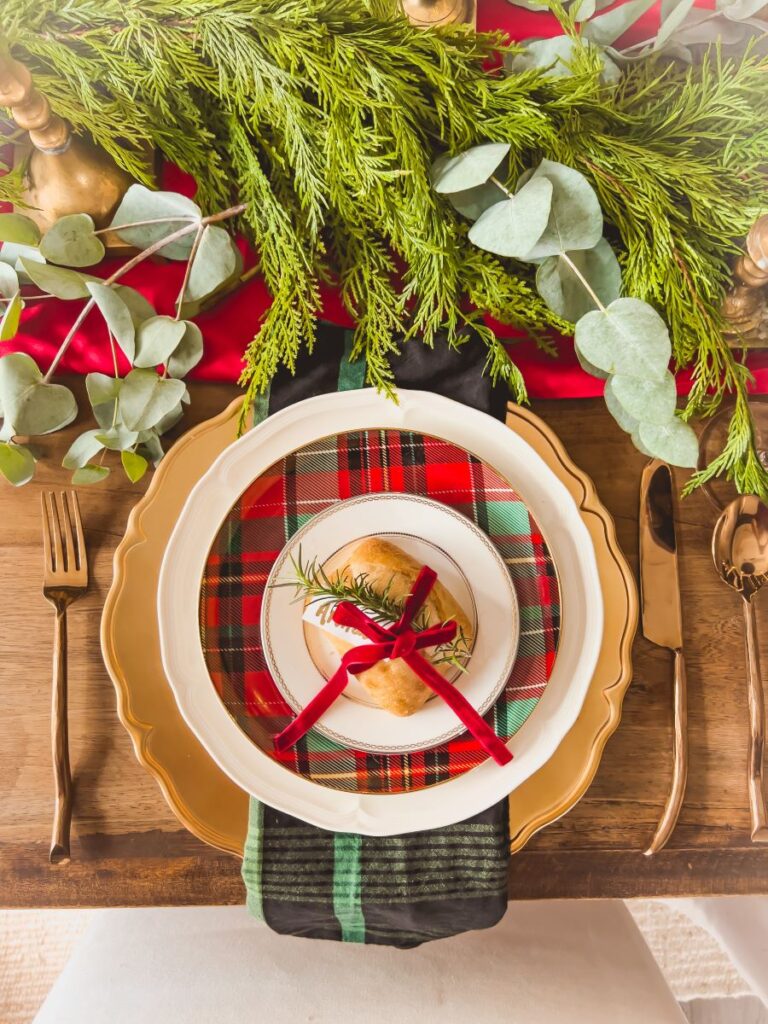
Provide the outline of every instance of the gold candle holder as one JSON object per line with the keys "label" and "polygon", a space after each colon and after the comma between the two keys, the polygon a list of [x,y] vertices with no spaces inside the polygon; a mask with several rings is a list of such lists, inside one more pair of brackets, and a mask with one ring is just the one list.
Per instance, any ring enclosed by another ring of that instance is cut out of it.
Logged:
{"label": "gold candle holder", "polygon": [[400,0],[403,11],[412,23],[425,28],[441,26],[456,22],[468,23],[475,27],[476,23],[476,0]]}
{"label": "gold candle holder", "polygon": [[725,336],[733,348],[768,346],[768,215],[759,218],[752,227],[746,239],[746,252],[737,259],[733,269],[734,285],[726,297],[723,308],[723,313],[729,325]]}
{"label": "gold candle holder", "polygon": [[72,135],[69,125],[52,111],[48,100],[34,85],[29,70],[6,50],[0,49],[0,106],[9,108],[12,118],[18,126],[29,133],[30,148],[25,155],[25,173],[24,212],[45,232],[59,217],[74,213],[87,213],[92,217],[97,227],[102,228],[108,224],[131,182],[130,176],[116,165],[108,154],[83,138]]}

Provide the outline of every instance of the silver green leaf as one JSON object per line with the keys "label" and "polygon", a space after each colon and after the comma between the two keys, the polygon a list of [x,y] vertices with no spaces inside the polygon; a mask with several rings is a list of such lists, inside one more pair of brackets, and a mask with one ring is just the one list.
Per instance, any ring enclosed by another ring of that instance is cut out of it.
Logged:
{"label": "silver green leaf", "polygon": [[631,438],[634,446],[640,453],[645,455],[650,458],[654,457],[650,451],[645,446],[642,442],[639,435],[639,424],[638,429],[632,432]]}
{"label": "silver green leaf", "polygon": [[209,224],[204,230],[194,258],[183,298],[187,302],[201,301],[213,293],[233,276],[238,269],[239,253],[232,238],[224,228]]}
{"label": "silver green leaf", "polygon": [[93,220],[88,214],[79,213],[63,216],[44,235],[39,245],[40,252],[47,261],[71,267],[87,267],[97,264],[104,258],[105,248],[101,240],[94,232],[95,228]]}
{"label": "silver green leaf", "polygon": [[0,322],[0,342],[8,341],[14,337],[18,330],[21,314],[23,307],[23,301],[19,292],[16,292],[4,308]]}
{"label": "silver green leaf", "polygon": [[628,0],[628,2],[621,4],[613,9],[592,19],[581,29],[584,37],[599,45],[606,46],[615,42],[647,11],[652,7],[658,0]]}
{"label": "silver green leaf", "polygon": [[604,390],[604,399],[608,410],[622,430],[630,434],[634,434],[637,430],[639,426],[639,421],[628,413],[627,411],[616,398],[610,386],[612,378],[608,378],[606,386]]}
{"label": "silver green leaf", "polygon": [[84,466],[97,454],[102,450],[103,446],[97,437],[99,431],[94,429],[86,431],[75,439],[62,460],[62,466],[67,469],[74,470]]}
{"label": "silver green leaf", "polygon": [[549,220],[553,194],[553,185],[548,179],[534,177],[515,195],[492,206],[481,215],[469,230],[469,240],[478,247],[497,255],[521,259],[526,257],[543,233]]}
{"label": "silver green leaf", "polygon": [[726,18],[734,20],[740,20],[753,17],[761,10],[768,5],[768,0],[716,0],[716,9],[722,12]]}
{"label": "silver green leaf", "polygon": [[154,367],[165,362],[181,341],[185,333],[185,324],[168,316],[157,315],[141,323],[136,333],[136,344],[134,360],[135,367],[143,368]]}
{"label": "silver green leaf", "polygon": [[444,155],[436,160],[432,169],[432,183],[437,192],[443,194],[455,193],[476,187],[488,181],[511,148],[509,143],[488,143],[473,147],[466,151],[455,156]]}
{"label": "silver green leaf", "polygon": [[162,443],[156,430],[150,430],[141,432],[139,440],[142,451],[155,466],[158,466],[164,455]]}
{"label": "silver green leaf", "polygon": [[678,0],[674,5],[670,5],[662,12],[662,20],[652,48],[656,51],[661,50],[683,23],[694,4],[695,0]]}
{"label": "silver green leaf", "polygon": [[153,433],[160,436],[172,429],[182,418],[184,414],[183,403],[184,399],[182,395],[182,400],[171,410],[166,414],[155,424]]}
{"label": "silver green leaf", "polygon": [[30,218],[18,213],[0,213],[0,242],[29,246],[37,246],[41,236],[39,227]]}
{"label": "silver green leaf", "polygon": [[[514,72],[521,73],[530,70],[542,70],[546,77],[557,78],[568,77],[573,74],[572,65],[585,45],[567,34],[543,39],[531,39],[524,42],[524,51],[506,54],[504,65]],[[586,44],[597,54],[603,66],[601,79],[605,84],[615,83],[620,77],[620,69],[605,53],[602,48]]]}
{"label": "silver green leaf", "polygon": [[5,442],[0,442],[0,473],[8,482],[17,487],[25,484],[31,480],[35,472],[35,460],[31,452],[26,446]]}
{"label": "silver green leaf", "polygon": [[124,379],[120,397],[120,407],[124,423],[130,430],[141,431],[151,429],[169,412],[179,403],[186,389],[183,382],[173,379],[162,379],[153,369],[134,369]]}
{"label": "silver green leaf", "polygon": [[[546,258],[537,268],[536,283],[540,295],[551,309],[564,319],[575,323],[585,314],[595,309],[595,303],[581,281],[562,255]],[[575,250],[566,254],[587,281],[602,303],[607,306],[619,297],[621,289],[621,269],[611,246],[605,239],[601,239],[592,250]]]}
{"label": "silver green leaf", "polygon": [[[153,191],[140,184],[134,184],[129,188],[116,212],[111,225],[122,239],[142,249],[146,248],[187,224],[199,224],[202,217],[201,210],[192,200],[173,192]],[[170,259],[188,259],[195,236],[194,230],[187,235],[163,247],[160,251],[162,255]],[[157,223],[143,223],[132,228],[126,225],[155,220]]]}
{"label": "silver green leaf", "polygon": [[638,423],[647,423],[666,424],[674,415],[677,395],[674,376],[667,371],[661,380],[648,380],[626,375],[612,375],[606,385],[605,394],[611,394],[618,404]]}
{"label": "silver green leaf", "polygon": [[117,293],[129,310],[135,329],[145,320],[158,314],[150,302],[139,292],[129,286],[121,285],[115,285],[112,290]]}
{"label": "silver green leaf", "polygon": [[135,327],[130,310],[117,290],[107,285],[89,282],[87,286],[111,333],[130,362],[133,363],[135,352]]}
{"label": "silver green leaf", "polygon": [[603,234],[603,216],[597,196],[587,179],[575,169],[544,158],[529,179],[528,185],[539,179],[544,178],[552,183],[553,189],[549,219],[545,230],[526,258],[530,260],[535,260],[574,250],[591,249],[596,246]]}
{"label": "silver green leaf", "polygon": [[7,298],[12,298],[19,290],[20,286],[19,277],[14,267],[6,263],[0,262],[0,296]]}
{"label": "silver green leaf", "polygon": [[595,311],[585,314],[576,324],[574,337],[577,348],[587,360],[605,372],[638,376],[651,381],[664,378],[671,355],[671,343],[666,325],[657,312],[647,303],[635,298],[620,298],[609,305],[605,311]]}
{"label": "silver green leaf", "polygon": [[461,214],[471,220],[475,220],[486,210],[500,201],[504,197],[504,193],[500,187],[493,182],[490,181],[475,188],[449,194],[448,198],[452,206]]}
{"label": "silver green leaf", "polygon": [[90,485],[98,483],[102,481],[109,475],[110,471],[109,467],[98,465],[85,465],[74,472],[72,478],[72,483],[76,485]]}
{"label": "silver green leaf", "polygon": [[99,280],[88,275],[81,274],[73,270],[38,262],[27,257],[21,257],[19,263],[30,280],[44,292],[52,294],[61,299],[89,298],[87,282]]}
{"label": "silver green leaf", "polygon": [[108,430],[120,422],[119,407],[119,396],[123,383],[121,379],[98,373],[91,373],[86,376],[86,388],[95,419],[102,430]]}
{"label": "silver green leaf", "polygon": [[14,434],[33,435],[49,433],[69,424],[77,416],[77,404],[71,391],[62,385],[42,383],[42,374],[32,358],[23,353],[13,353],[0,358],[0,399],[7,424],[12,426]]}
{"label": "silver green leaf", "polygon": [[609,374],[597,367],[586,359],[576,346],[574,346],[574,352],[580,365],[585,372],[598,379],[607,380],[609,376]]}
{"label": "silver green leaf", "polygon": [[189,321],[182,321],[185,328],[184,333],[179,343],[167,360],[167,371],[170,376],[176,378],[183,378],[195,366],[200,362],[203,354],[203,338],[202,333],[197,325]]}
{"label": "silver green leaf", "polygon": [[133,483],[138,482],[144,475],[148,468],[148,461],[141,455],[132,451],[123,451],[121,454],[121,459],[124,470],[129,479]]}
{"label": "silver green leaf", "polygon": [[139,436],[138,431],[131,431],[124,426],[118,423],[104,431],[100,431],[96,436],[102,446],[110,450],[122,451],[135,445]]}
{"label": "silver green leaf", "polygon": [[652,456],[663,460],[673,465],[685,468],[695,468],[698,462],[699,446],[697,435],[689,425],[676,417],[665,424],[641,423],[638,430],[638,437],[645,450]]}

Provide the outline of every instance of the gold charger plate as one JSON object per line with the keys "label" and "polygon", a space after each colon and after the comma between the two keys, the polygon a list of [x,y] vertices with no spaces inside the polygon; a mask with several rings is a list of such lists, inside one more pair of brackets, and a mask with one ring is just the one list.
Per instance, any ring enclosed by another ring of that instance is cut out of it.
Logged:
{"label": "gold charger plate", "polygon": [[[249,798],[216,765],[182,719],[163,672],[156,615],[146,615],[147,606],[154,609],[160,564],[170,535],[191,488],[233,438],[242,400],[237,398],[222,414],[193,428],[174,445],[157,470],[147,492],[131,513],[124,538],[115,551],[113,582],[106,601],[100,629],[104,660],[117,692],[118,715],[132,738],[138,760],[155,776],[170,807],[182,823],[200,839],[220,849],[241,856],[247,829]],[[550,761],[513,793],[510,802],[511,850],[519,851],[536,831],[566,813],[582,796],[594,777],[605,743],[619,723],[622,700],[631,677],[630,651],[637,623],[638,605],[634,580],[617,543],[613,521],[599,501],[592,481],[573,465],[555,434],[535,415],[510,404],[506,424],[533,447],[566,486],[576,502],[594,543],[605,606],[604,640],[595,673],[580,716]]]}

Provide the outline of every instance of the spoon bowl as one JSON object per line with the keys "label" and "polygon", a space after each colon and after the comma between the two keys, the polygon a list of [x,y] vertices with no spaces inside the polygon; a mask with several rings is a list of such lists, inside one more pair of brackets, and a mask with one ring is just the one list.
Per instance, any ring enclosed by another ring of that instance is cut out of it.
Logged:
{"label": "spoon bowl", "polygon": [[765,702],[760,668],[756,618],[752,599],[768,580],[768,507],[755,495],[745,495],[737,498],[726,507],[717,522],[713,533],[712,552],[715,567],[724,582],[742,597],[745,622],[749,689],[750,737],[748,782],[753,842],[768,843],[768,812],[763,781],[764,765]]}

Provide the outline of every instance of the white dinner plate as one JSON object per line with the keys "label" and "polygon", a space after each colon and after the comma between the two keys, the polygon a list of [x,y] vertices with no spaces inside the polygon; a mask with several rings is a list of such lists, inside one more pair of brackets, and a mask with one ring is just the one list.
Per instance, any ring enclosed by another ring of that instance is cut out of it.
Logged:
{"label": "white dinner plate", "polygon": [[[262,604],[261,630],[264,652],[275,684],[296,713],[306,706],[340,664],[339,655],[321,628],[304,621],[304,601],[297,601],[293,587],[275,584],[292,580],[292,561],[300,554],[305,563],[313,559],[330,570],[341,568],[336,556],[367,535],[387,538],[438,573],[438,578],[454,596],[473,625],[475,641],[464,671],[454,670],[449,677],[479,714],[484,714],[497,699],[511,673],[519,637],[519,609],[510,574],[495,546],[478,527],[460,512],[425,497],[390,492],[369,494],[342,501],[315,515],[286,545],[271,570]],[[314,727],[333,741],[354,749],[380,753],[402,753],[432,748],[461,734],[466,728],[442,699],[431,700],[410,717],[396,717],[373,703],[364,685],[352,678],[344,693]],[[357,643],[367,643],[359,633]]]}
{"label": "white dinner plate", "polygon": [[[323,828],[374,835],[388,835],[443,826],[470,817],[508,795],[546,763],[577,719],[596,665],[603,631],[603,603],[593,544],[572,497],[541,457],[501,421],[441,396],[426,392],[399,390],[397,404],[369,388],[315,397],[281,410],[238,439],[220,455],[190,493],[170,539],[161,568],[158,591],[159,628],[164,669],[184,719],[217,763],[240,787],[274,807]],[[198,631],[200,586],[210,545],[232,505],[252,481],[283,456],[319,438],[344,432],[378,428],[416,431],[458,444],[495,468],[521,496],[542,531],[558,572],[563,618],[556,663],[546,689],[533,712],[510,741],[513,760],[502,768],[491,760],[439,786],[397,794],[361,794],[329,789],[288,771],[265,754],[238,727],[217,694],[208,674]]]}

